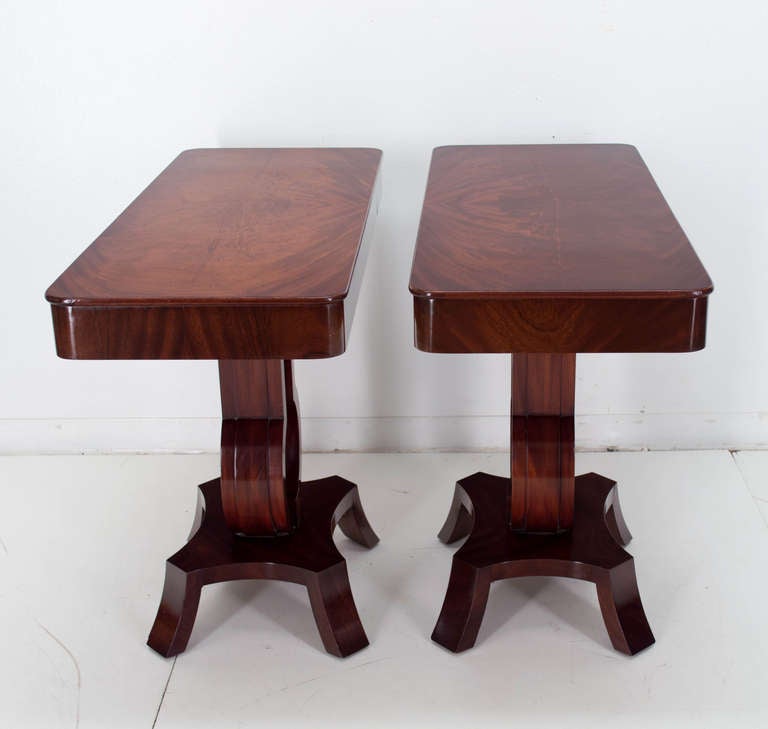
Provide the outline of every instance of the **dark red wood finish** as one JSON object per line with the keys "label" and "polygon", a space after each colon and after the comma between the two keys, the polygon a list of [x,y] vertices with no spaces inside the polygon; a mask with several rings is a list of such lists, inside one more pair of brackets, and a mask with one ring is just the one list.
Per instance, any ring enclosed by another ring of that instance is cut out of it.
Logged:
{"label": "dark red wood finish", "polygon": [[637,591],[631,558],[615,543],[627,544],[629,534],[618,507],[613,483],[595,474],[574,478],[574,416],[576,352],[683,352],[701,349],[705,343],[707,299],[713,285],[635,148],[625,145],[535,145],[527,146],[447,147],[434,150],[412,269],[416,347],[429,352],[512,352],[511,479],[478,474],[459,482],[453,506],[439,537],[447,543],[472,533],[455,557],[446,599],[433,638],[455,652],[472,646],[481,622],[490,581],[527,574],[560,575],[595,581],[610,639],[618,650],[632,654],[654,642]]}
{"label": "dark red wood finish", "polygon": [[50,287],[45,296],[52,306],[58,355],[75,359],[247,359],[251,358],[290,359],[334,356],[344,351],[373,227],[365,225],[379,195],[376,183],[381,151],[373,149],[201,149],[182,152]]}
{"label": "dark red wood finish", "polygon": [[433,640],[456,653],[471,648],[475,643],[485,610],[491,581],[524,576],[562,576],[591,581],[596,583],[599,603],[612,645],[620,652],[632,655],[653,644],[654,638],[645,615],[637,585],[633,559],[623,548],[632,539],[623,520],[614,481],[590,472],[576,478],[574,523],[571,531],[555,536],[509,531],[505,518],[509,479],[478,472],[458,482],[452,508],[440,537],[446,543],[471,535],[454,555],[452,569],[444,604],[432,636]]}
{"label": "dark red wood finish", "polygon": [[410,285],[414,296],[450,298],[578,298],[698,298],[712,291],[712,283],[635,147],[619,144],[456,146],[434,149]]}
{"label": "dark red wood finish", "polygon": [[221,360],[219,366],[223,421],[221,439],[221,500],[225,520],[233,532],[253,536],[269,536],[288,533],[296,526],[295,501],[299,483],[300,457],[300,421],[290,360]]}
{"label": "dark red wood finish", "polygon": [[197,611],[201,589],[205,584],[238,579],[275,579],[305,584],[325,649],[341,658],[369,645],[351,594],[345,562],[333,543],[332,534],[337,523],[348,537],[371,549],[378,541],[364,514],[356,485],[337,476],[309,482],[300,482],[300,419],[290,360],[221,360],[219,367],[223,419],[221,437],[221,478],[204,483],[189,543],[168,560],[162,601],[147,644],[165,657],[181,653],[188,643]]}
{"label": "dark red wood finish", "polygon": [[148,643],[165,656],[183,651],[193,625],[202,584],[244,578],[288,579],[306,584],[325,646],[335,655],[346,655],[368,644],[351,596],[345,564],[329,537],[337,520],[347,535],[370,548],[377,540],[364,516],[355,485],[336,477],[301,485],[299,415],[290,359],[334,356],[344,351],[372,233],[380,151],[372,149],[228,149],[184,151],[49,288],[58,354],[71,359],[218,358],[222,406],[221,479],[203,485],[206,507],[198,515],[192,541],[169,561],[162,603]]}
{"label": "dark red wood finish", "polygon": [[159,609],[148,639],[148,645],[163,656],[174,656],[185,650],[192,631],[202,588],[206,584],[241,579],[267,579],[293,582],[306,585],[315,618],[325,649],[334,655],[344,657],[367,646],[368,642],[351,593],[345,561],[335,546],[332,535],[337,524],[350,539],[370,549],[379,541],[363,513],[356,485],[337,476],[328,478],[302,483],[299,489],[298,518],[303,527],[286,536],[263,539],[246,539],[233,534],[224,517],[219,479],[201,485],[195,524],[187,544],[167,561],[165,585]]}
{"label": "dark red wood finish", "polygon": [[333,302],[320,305],[238,305],[166,307],[131,307],[51,306],[58,356],[69,359],[308,359],[336,356],[344,352],[351,321],[351,313],[345,314],[346,302]]}
{"label": "dark red wood finish", "polygon": [[512,371],[512,419],[510,528],[526,532],[557,532],[570,529],[573,523],[574,505],[574,414],[575,392],[575,354],[560,355],[518,354],[513,356]]}
{"label": "dark red wood finish", "polygon": [[636,149],[627,145],[525,145],[517,146],[444,147],[434,150],[410,282],[414,303],[417,347],[426,351],[562,353],[585,352],[691,351],[705,346],[706,298],[713,285]]}
{"label": "dark red wood finish", "polygon": [[416,346],[423,351],[448,353],[507,352],[539,353],[543,354],[585,352],[688,352],[702,349],[705,345],[707,298],[666,300],[662,299],[633,300],[629,299],[506,299],[447,299],[416,296],[414,300],[415,334]]}

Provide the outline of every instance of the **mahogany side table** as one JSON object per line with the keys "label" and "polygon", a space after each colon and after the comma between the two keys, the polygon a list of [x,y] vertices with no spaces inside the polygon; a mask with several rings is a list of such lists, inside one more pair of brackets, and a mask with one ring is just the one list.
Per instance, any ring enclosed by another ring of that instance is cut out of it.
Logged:
{"label": "mahogany side table", "polygon": [[634,146],[620,145],[444,146],[433,153],[410,282],[414,305],[416,347],[424,351],[446,353],[513,352],[511,420],[511,478],[478,473],[458,481],[451,510],[439,537],[446,544],[470,535],[454,556],[446,596],[432,639],[456,653],[474,646],[492,581],[526,575],[566,576],[595,582],[600,606],[614,649],[632,655],[655,642],[639,596],[632,556],[623,549],[631,538],[621,513],[614,481],[593,473],[574,477],[574,408],[576,352],[688,352],[704,348],[707,300],[713,285]]}
{"label": "mahogany side table", "polygon": [[247,578],[282,580],[305,584],[324,647],[332,654],[345,657],[368,644],[352,595],[345,562],[331,536],[336,524],[350,539],[370,548],[378,541],[363,512],[356,485],[338,476],[307,482],[300,482],[299,414],[292,372],[292,359],[332,357],[344,352],[370,241],[378,190],[376,183],[381,151],[374,149],[199,149],[182,152],[49,288],[58,355],[70,359],[218,359],[222,406],[221,477],[200,486],[198,510],[188,543],[167,561],[164,591],[147,644],[163,656],[175,656],[187,647],[204,584]]}

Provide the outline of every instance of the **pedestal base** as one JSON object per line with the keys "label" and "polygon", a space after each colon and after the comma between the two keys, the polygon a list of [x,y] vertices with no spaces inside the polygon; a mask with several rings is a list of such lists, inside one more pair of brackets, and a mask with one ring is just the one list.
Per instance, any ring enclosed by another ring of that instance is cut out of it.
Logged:
{"label": "pedestal base", "polygon": [[366,547],[372,548],[378,541],[364,514],[355,484],[336,476],[300,484],[297,500],[297,529],[285,536],[251,538],[234,535],[226,524],[222,510],[220,480],[216,479],[201,485],[195,522],[188,543],[167,561],[165,583],[160,606],[148,640],[148,646],[167,658],[185,651],[193,627],[202,588],[205,584],[242,579],[272,579],[304,584],[307,588],[312,609],[325,649],[334,656],[345,657],[367,646],[368,642],[353,600],[345,561],[333,542],[332,534],[336,525],[351,539]]}
{"label": "pedestal base", "polygon": [[438,537],[447,544],[470,534],[469,538],[455,554],[445,601],[431,639],[452,651],[459,652],[472,647],[475,643],[485,610],[491,582],[506,578],[540,575],[570,577],[596,583],[601,612],[615,650],[632,655],[655,643],[638,592],[633,559],[620,545],[625,546],[631,538],[620,510],[615,482],[592,472],[576,478],[573,528],[568,533],[540,535],[513,531],[508,526],[509,479],[481,473],[477,473],[458,482],[449,516]]}

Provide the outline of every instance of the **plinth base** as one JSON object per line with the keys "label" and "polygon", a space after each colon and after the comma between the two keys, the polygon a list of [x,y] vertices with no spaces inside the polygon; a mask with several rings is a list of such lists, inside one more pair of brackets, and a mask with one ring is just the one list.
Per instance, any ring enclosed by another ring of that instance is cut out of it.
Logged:
{"label": "plinth base", "polygon": [[345,657],[369,645],[352,596],[345,561],[333,542],[332,534],[336,525],[351,539],[366,547],[372,548],[378,541],[364,514],[355,484],[337,476],[301,483],[297,496],[298,526],[292,533],[283,536],[247,538],[233,534],[225,522],[221,501],[220,479],[216,479],[201,485],[195,522],[188,543],[167,561],[165,583],[160,606],[148,640],[148,646],[167,658],[185,651],[193,627],[202,587],[212,583],[243,579],[274,579],[306,585],[314,615],[325,649],[334,656]]}
{"label": "plinth base", "polygon": [[632,539],[620,511],[615,482],[593,473],[578,476],[575,482],[575,504],[573,528],[565,534],[544,535],[512,531],[508,525],[509,503],[509,479],[480,472],[458,481],[450,514],[438,537],[447,544],[470,534],[469,538],[455,554],[444,604],[432,636],[433,640],[452,651],[459,652],[472,647],[475,643],[485,610],[491,581],[524,576],[560,576],[587,580],[596,583],[601,612],[612,643],[616,650],[632,656],[655,642],[646,618],[638,591],[633,559],[623,548]]}

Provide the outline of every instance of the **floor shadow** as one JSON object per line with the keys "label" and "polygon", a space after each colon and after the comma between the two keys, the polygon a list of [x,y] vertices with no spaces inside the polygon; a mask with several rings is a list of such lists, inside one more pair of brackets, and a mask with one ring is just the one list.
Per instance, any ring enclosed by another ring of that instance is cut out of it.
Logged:
{"label": "floor shadow", "polygon": [[560,581],[569,578],[541,577],[521,577],[501,581],[493,584],[485,617],[478,638],[478,644],[498,632],[517,615],[530,600],[536,600],[539,607],[552,614],[558,623],[567,625],[602,647],[611,648],[611,643],[604,625],[596,596],[592,601],[582,596]]}
{"label": "floor shadow", "polygon": [[485,615],[478,637],[478,644],[491,637],[512,620],[524,608],[527,603],[536,598],[539,593],[546,588],[551,579],[546,577],[524,577],[511,580],[505,580],[492,583]]}
{"label": "floor shadow", "polygon": [[547,609],[561,622],[567,624],[600,646],[613,650],[602,616],[597,598],[596,588],[590,583],[579,581],[592,591],[592,599],[587,598],[568,588],[566,580],[570,581],[574,578],[556,578],[542,605]]}
{"label": "floor shadow", "polygon": [[311,647],[324,653],[324,648],[314,620],[306,590],[303,586],[265,580],[244,579],[224,583],[214,590],[203,588],[201,602],[207,598],[213,602],[198,614],[189,644],[191,650],[223,627],[244,610],[251,610],[274,623],[282,630],[298,638]]}

